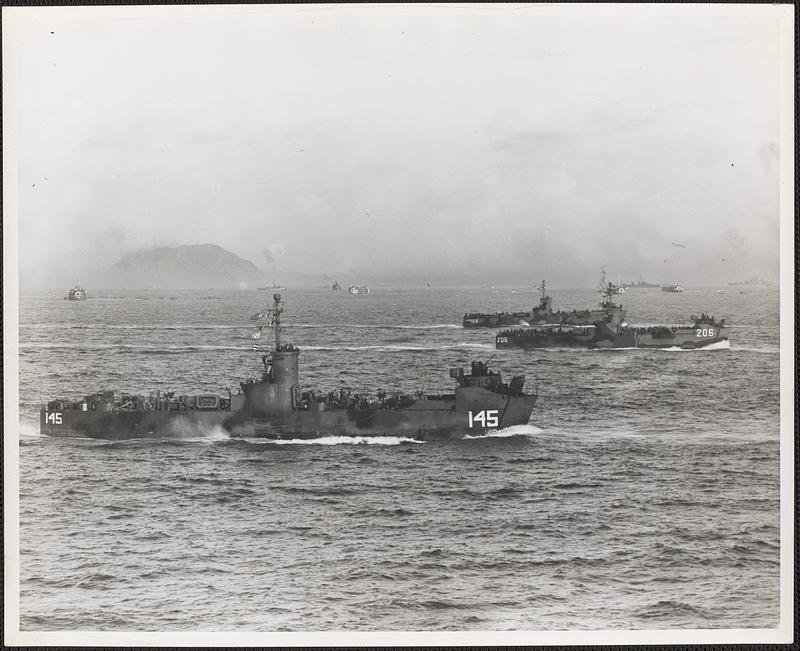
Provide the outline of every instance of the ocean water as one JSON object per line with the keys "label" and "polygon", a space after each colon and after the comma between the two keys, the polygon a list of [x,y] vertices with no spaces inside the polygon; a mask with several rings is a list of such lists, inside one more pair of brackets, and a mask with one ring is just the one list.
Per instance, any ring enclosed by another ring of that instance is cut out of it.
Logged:
{"label": "ocean water", "polygon": [[[669,293],[637,289],[620,298],[632,323],[682,323],[701,310],[728,319],[731,346],[701,351],[494,351],[493,331],[461,329],[463,312],[529,308],[538,299],[534,289],[377,289],[367,297],[320,290],[286,291],[285,338],[301,348],[301,381],[305,387],[437,391],[451,387],[447,369],[480,358],[508,376],[523,372],[541,395],[529,425],[450,442],[414,442],[396,438],[322,438],[312,441],[229,440],[218,431],[199,432],[193,439],[110,441],[46,438],[38,434],[37,409],[44,401],[108,388],[123,391],[221,392],[260,370],[260,353],[252,351],[252,315],[269,305],[271,291],[91,291],[87,302],[67,302],[59,292],[27,293],[20,298],[20,609],[22,630],[169,631],[567,630],[580,629],[765,628],[779,625],[779,302],[777,289],[729,287]],[[590,289],[551,289],[555,308],[590,307],[598,298]]]}

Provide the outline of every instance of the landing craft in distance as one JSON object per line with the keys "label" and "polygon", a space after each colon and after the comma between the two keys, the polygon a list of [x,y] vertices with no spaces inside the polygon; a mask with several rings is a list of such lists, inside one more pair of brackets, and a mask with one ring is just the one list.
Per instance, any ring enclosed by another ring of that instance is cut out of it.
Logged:
{"label": "landing craft in distance", "polygon": [[82,288],[78,285],[70,289],[67,296],[66,295],[65,300],[74,301],[81,301],[87,299],[87,294],[86,290]]}
{"label": "landing craft in distance", "polygon": [[602,312],[601,318],[585,319],[580,321],[539,324],[502,330],[495,337],[496,348],[515,348],[528,349],[551,348],[579,348],[602,349],[625,348],[677,348],[690,349],[701,348],[728,341],[724,319],[719,322],[705,313],[693,318],[692,325],[680,325],[631,326],[625,323],[626,312],[611,302],[612,293],[610,283],[601,304]]}
{"label": "landing craft in distance", "polygon": [[537,392],[524,392],[525,377],[517,374],[507,383],[484,363],[474,360],[468,373],[462,368],[450,368],[450,376],[455,382],[454,389],[437,394],[388,392],[380,389],[367,393],[356,393],[343,387],[336,391],[318,391],[302,387],[298,371],[300,350],[291,344],[281,343],[280,317],[283,311],[280,294],[275,293],[272,310],[254,317],[265,316],[274,333],[274,344],[270,354],[262,356],[263,370],[260,376],[241,381],[239,393],[224,395],[179,395],[158,391],[148,396],[102,391],[81,397],[50,400],[40,411],[40,432],[48,436],[110,439],[191,437],[218,427],[232,437],[253,437],[273,439],[311,439],[325,436],[376,437],[392,436],[419,440],[460,438],[510,426],[527,424],[537,399]]}
{"label": "landing craft in distance", "polygon": [[566,311],[564,310],[552,311],[552,299],[547,295],[544,279],[538,287],[540,291],[540,303],[526,312],[476,313],[465,313],[462,322],[463,328],[491,328],[534,325],[547,323],[589,324],[600,318],[606,318],[609,312],[613,314],[621,311],[621,307],[613,303],[611,296],[616,293],[614,285],[605,281],[605,276],[601,276],[601,291],[606,298],[599,309]]}

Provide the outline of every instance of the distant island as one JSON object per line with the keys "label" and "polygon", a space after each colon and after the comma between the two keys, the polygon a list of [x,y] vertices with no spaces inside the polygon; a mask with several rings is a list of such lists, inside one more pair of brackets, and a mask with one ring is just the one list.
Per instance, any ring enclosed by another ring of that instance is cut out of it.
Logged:
{"label": "distant island", "polygon": [[157,248],[125,255],[108,271],[108,277],[101,283],[106,286],[145,288],[218,288],[251,286],[255,284],[264,284],[267,280],[266,274],[252,263],[216,245],[209,244]]}

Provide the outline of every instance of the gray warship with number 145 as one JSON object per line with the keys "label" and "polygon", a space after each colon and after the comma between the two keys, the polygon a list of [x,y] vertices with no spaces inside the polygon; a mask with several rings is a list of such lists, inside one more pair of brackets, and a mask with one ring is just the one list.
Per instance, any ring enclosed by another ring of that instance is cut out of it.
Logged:
{"label": "gray warship with number 145", "polygon": [[481,362],[472,362],[469,373],[462,368],[449,369],[455,386],[451,391],[439,394],[387,392],[381,389],[370,393],[356,394],[346,390],[322,392],[302,386],[299,374],[300,349],[280,341],[280,316],[283,311],[280,294],[275,294],[271,312],[261,315],[274,330],[274,346],[270,354],[262,357],[264,367],[260,377],[240,382],[240,392],[223,396],[206,395],[196,396],[160,393],[142,396],[105,391],[73,399],[50,400],[40,411],[40,431],[46,435],[111,439],[192,437],[215,430],[233,437],[254,437],[278,439],[306,439],[327,436],[391,436],[417,439],[456,438],[500,428],[528,423],[538,395],[524,391],[525,377],[518,374],[505,384],[500,375]]}

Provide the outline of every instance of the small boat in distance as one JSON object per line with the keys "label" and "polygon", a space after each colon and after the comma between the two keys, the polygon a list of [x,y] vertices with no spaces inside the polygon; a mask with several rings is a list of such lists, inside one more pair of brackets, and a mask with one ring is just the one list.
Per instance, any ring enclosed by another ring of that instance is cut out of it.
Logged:
{"label": "small boat in distance", "polygon": [[341,291],[341,287],[337,280],[336,279],[331,287],[332,292],[333,291]]}
{"label": "small boat in distance", "polygon": [[661,291],[669,293],[680,293],[684,291],[684,287],[677,282],[669,285],[661,285]]}
{"label": "small boat in distance", "polygon": [[87,299],[87,294],[86,290],[77,285],[70,289],[67,297],[65,297],[65,300],[75,301],[79,301]]}
{"label": "small boat in distance", "polygon": [[655,283],[651,283],[641,279],[636,282],[631,282],[626,285],[629,288],[641,289],[642,288],[658,288],[659,284]]}
{"label": "small boat in distance", "polygon": [[621,275],[620,275],[616,284],[609,282],[608,285],[611,290],[611,293],[615,295],[627,294],[627,286],[621,282]]}
{"label": "small boat in distance", "polygon": [[365,285],[351,285],[348,290],[351,295],[365,295],[370,294],[370,288]]}
{"label": "small boat in distance", "polygon": [[274,281],[271,287],[257,287],[258,290],[263,291],[269,290],[278,291],[287,291],[287,288],[285,287],[280,286],[276,285]]}

